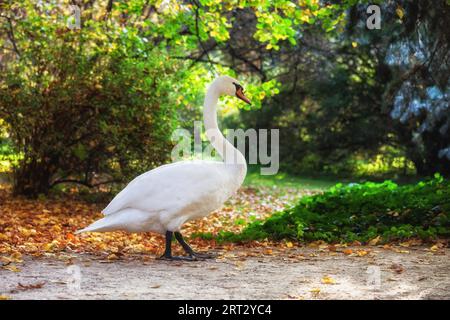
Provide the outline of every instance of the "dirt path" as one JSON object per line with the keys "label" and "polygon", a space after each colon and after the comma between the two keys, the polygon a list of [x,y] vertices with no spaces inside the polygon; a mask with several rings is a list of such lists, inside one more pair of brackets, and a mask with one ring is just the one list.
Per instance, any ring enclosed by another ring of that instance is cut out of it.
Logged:
{"label": "dirt path", "polygon": [[370,252],[362,256],[345,255],[341,252],[332,252],[303,247],[290,249],[286,252],[268,252],[268,248],[242,249],[229,252],[217,260],[193,262],[171,262],[141,259],[129,261],[110,261],[87,255],[72,255],[69,260],[26,257],[20,266],[21,272],[12,272],[8,270],[0,269],[0,294],[11,299],[450,299],[450,265],[448,257],[450,249],[442,249],[438,252],[431,252],[428,248],[416,247],[405,250],[387,250],[376,247],[356,247],[353,251]]}

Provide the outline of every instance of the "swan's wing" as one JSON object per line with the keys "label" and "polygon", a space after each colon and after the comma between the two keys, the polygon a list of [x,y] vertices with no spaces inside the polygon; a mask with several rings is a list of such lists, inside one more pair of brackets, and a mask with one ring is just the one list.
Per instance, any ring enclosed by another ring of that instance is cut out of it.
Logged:
{"label": "swan's wing", "polygon": [[[184,161],[162,166],[147,172],[137,177],[128,184],[109,204],[102,212],[105,216],[126,208],[134,208],[146,211],[160,212],[163,211],[174,211],[187,205],[194,203],[198,200],[209,196],[212,194],[217,194],[221,190],[227,190],[226,186],[229,182],[229,177],[224,170],[225,165],[221,162],[209,161]],[[222,192],[224,199],[228,197],[227,192]],[[217,199],[218,202],[223,199]]]}

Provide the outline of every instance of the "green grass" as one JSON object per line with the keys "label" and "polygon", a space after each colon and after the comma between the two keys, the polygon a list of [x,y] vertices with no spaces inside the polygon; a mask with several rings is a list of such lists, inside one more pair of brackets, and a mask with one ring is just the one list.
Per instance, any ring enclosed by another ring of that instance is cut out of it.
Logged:
{"label": "green grass", "polygon": [[307,178],[294,176],[284,173],[280,172],[275,175],[261,175],[258,168],[249,167],[248,173],[244,182],[244,186],[256,187],[256,188],[261,186],[265,187],[269,187],[294,188],[300,190],[310,189],[315,190],[326,190],[330,188],[339,181],[334,178],[323,177],[311,178]]}

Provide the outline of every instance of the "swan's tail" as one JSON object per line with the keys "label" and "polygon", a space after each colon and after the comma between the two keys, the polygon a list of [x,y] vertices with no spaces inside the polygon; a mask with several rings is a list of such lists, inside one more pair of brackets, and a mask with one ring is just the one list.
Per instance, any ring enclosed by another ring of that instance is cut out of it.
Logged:
{"label": "swan's tail", "polygon": [[100,232],[109,231],[111,228],[111,221],[108,220],[111,220],[106,217],[103,218],[94,222],[85,228],[82,229],[75,232],[75,234],[78,234],[86,232]]}

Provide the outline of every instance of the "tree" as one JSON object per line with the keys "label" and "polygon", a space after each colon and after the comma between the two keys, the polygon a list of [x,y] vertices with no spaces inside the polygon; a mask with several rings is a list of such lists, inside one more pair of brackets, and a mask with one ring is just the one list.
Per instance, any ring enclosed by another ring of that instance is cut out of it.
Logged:
{"label": "tree", "polygon": [[[235,47],[230,36],[238,28],[236,20],[242,13],[251,16],[257,28],[250,35],[267,56],[281,48],[281,43],[295,44],[298,31],[302,26],[317,23],[327,31],[334,30],[342,21],[342,6],[337,4],[320,5],[318,1],[240,2],[236,1],[224,2],[204,0],[184,1],[87,1],[35,2],[28,0],[18,3],[10,1],[1,4],[0,47],[2,75],[0,79],[0,118],[7,123],[14,146],[22,159],[14,172],[16,194],[35,195],[48,192],[49,188],[62,182],[73,182],[90,186],[111,181],[117,181],[163,162],[169,154],[169,135],[176,122],[175,106],[197,103],[199,91],[211,74],[194,79],[185,68],[197,62],[217,65],[217,70],[234,74],[231,68],[244,73],[259,72],[261,79],[248,86],[248,92],[257,107],[264,98],[277,94],[276,82],[265,79],[263,68],[243,53],[242,43]],[[79,16],[70,17],[69,4],[77,5]],[[213,59],[222,55],[233,64],[223,65]],[[182,88],[188,94],[180,95]],[[218,49],[210,56],[210,50]]]}
{"label": "tree", "polygon": [[367,4],[355,4],[349,7],[341,34],[333,32],[325,34],[313,24],[302,28],[300,40],[296,45],[281,43],[278,51],[269,53],[260,50],[252,55],[262,57],[258,65],[263,66],[265,80],[276,80],[282,84],[280,94],[267,101],[261,111],[241,115],[241,120],[250,125],[281,128],[281,154],[288,163],[290,169],[322,172],[335,165],[341,173],[343,169],[352,170],[352,158],[359,157],[369,158],[380,153],[386,158],[391,157],[404,158],[405,169],[411,161],[419,175],[431,175],[436,171],[448,176],[450,167],[449,152],[449,57],[448,11],[450,7],[446,1],[399,1],[380,4],[383,24],[381,30],[368,30],[365,25]]}

